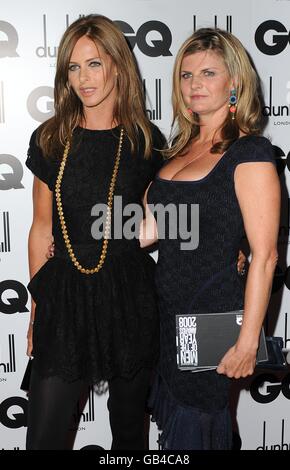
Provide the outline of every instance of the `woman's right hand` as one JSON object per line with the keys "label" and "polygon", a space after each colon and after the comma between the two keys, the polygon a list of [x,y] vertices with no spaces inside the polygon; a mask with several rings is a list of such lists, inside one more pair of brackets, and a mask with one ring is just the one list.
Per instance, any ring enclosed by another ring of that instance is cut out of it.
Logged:
{"label": "woman's right hand", "polygon": [[27,353],[26,351],[27,356],[31,357],[32,356],[33,344],[33,321],[30,321],[27,333]]}

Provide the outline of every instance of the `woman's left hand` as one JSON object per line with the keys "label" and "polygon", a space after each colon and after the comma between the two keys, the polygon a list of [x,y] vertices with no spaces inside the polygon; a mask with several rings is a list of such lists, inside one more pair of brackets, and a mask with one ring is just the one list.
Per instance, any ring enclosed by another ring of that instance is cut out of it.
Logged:
{"label": "woman's left hand", "polygon": [[257,350],[255,349],[251,350],[247,349],[243,350],[237,343],[232,347],[231,347],[223,357],[220,362],[217,369],[216,368],[217,373],[226,375],[227,377],[232,378],[238,379],[242,377],[246,377],[253,374],[255,368],[256,362],[256,358]]}

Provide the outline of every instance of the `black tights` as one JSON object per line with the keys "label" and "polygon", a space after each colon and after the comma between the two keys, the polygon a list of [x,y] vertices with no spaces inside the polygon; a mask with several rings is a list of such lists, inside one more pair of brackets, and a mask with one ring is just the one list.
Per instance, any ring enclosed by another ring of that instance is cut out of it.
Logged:
{"label": "black tights", "polygon": [[[61,450],[67,448],[68,432],[75,406],[79,398],[88,385],[80,380],[72,383],[68,383],[57,377],[41,378],[36,371],[32,370],[30,385],[28,413],[28,425],[26,446],[27,450]],[[132,379],[116,378],[109,381],[109,394],[108,405],[110,422],[112,434],[112,450],[135,450],[145,449],[145,410],[151,375],[151,370],[142,368]]]}

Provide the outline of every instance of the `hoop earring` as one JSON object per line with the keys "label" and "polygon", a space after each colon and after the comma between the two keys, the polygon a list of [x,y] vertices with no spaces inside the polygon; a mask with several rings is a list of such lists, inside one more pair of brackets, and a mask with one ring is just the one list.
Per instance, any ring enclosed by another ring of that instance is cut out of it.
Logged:
{"label": "hoop earring", "polygon": [[237,106],[237,102],[236,89],[232,89],[230,93],[229,104],[228,103],[230,113],[233,121],[234,119],[235,121],[235,117]]}

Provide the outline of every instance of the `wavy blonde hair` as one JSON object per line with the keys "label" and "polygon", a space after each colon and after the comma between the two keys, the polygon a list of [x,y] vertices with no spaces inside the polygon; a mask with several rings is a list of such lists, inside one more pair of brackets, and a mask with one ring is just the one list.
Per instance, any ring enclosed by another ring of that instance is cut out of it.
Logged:
{"label": "wavy blonde hair", "polygon": [[177,127],[176,135],[172,137],[173,144],[170,148],[163,151],[165,157],[170,158],[185,151],[190,142],[199,135],[200,129],[198,114],[189,115],[182,96],[180,83],[181,77],[181,68],[184,57],[202,51],[210,50],[216,52],[224,61],[230,77],[234,81],[238,103],[234,121],[229,113],[221,127],[221,141],[214,144],[211,149],[211,153],[222,153],[239,137],[240,131],[246,134],[260,134],[262,123],[261,105],[259,97],[259,82],[257,74],[244,47],[234,35],[223,30],[211,28],[201,28],[191,35],[182,45],[178,52],[175,62],[173,74],[173,90],[172,94],[173,114],[172,128]]}
{"label": "wavy blonde hair", "polygon": [[130,49],[122,32],[115,23],[103,15],[92,14],[81,18],[72,23],[64,33],[59,45],[55,78],[54,97],[55,115],[40,126],[38,134],[38,141],[45,155],[61,154],[67,140],[71,138],[72,132],[84,119],[83,105],[78,97],[68,85],[68,74],[70,58],[76,43],[82,36],[86,36],[94,42],[97,47],[101,46],[105,52],[110,56],[118,71],[116,83],[117,89],[117,98],[114,106],[112,120],[122,124],[130,141],[132,153],[136,150],[138,143],[138,133],[140,128],[143,134],[145,143],[145,157],[149,157],[152,150],[152,140],[150,122],[146,114],[143,89],[136,61]]}

